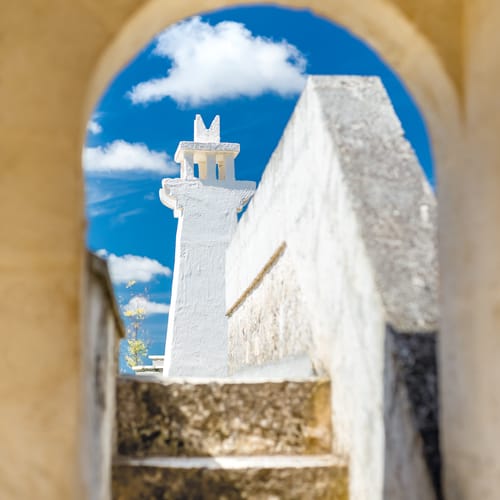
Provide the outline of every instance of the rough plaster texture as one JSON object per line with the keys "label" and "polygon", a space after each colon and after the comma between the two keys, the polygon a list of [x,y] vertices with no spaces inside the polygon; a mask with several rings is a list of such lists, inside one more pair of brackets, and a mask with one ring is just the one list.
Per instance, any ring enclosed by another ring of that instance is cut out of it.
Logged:
{"label": "rough plaster texture", "polygon": [[[301,308],[308,312],[312,340],[308,350],[314,364],[328,372],[333,382],[332,401],[335,448],[350,457],[350,492],[354,499],[375,499],[402,498],[403,492],[395,483],[400,479],[384,474],[404,455],[400,473],[411,487],[404,491],[404,498],[433,498],[434,494],[420,441],[419,429],[410,415],[393,396],[400,391],[407,398],[407,388],[398,381],[387,388],[385,379],[393,368],[393,356],[386,343],[386,328],[409,334],[432,335],[437,326],[436,201],[410,146],[404,139],[402,129],[378,78],[342,77],[311,77],[281,140],[268,165],[256,193],[238,226],[227,254],[227,304],[238,303],[243,295],[246,299],[239,305],[238,316],[230,316],[229,331],[243,341],[237,330],[245,324],[247,344],[270,343],[270,339],[280,339],[281,349],[297,347],[295,332],[261,331],[252,326],[256,310],[269,311],[265,298],[267,289],[287,294],[286,278],[275,271],[279,264],[262,277],[258,287],[250,287],[279,245],[286,241],[286,254],[300,287]],[[388,441],[387,435],[403,428],[402,434]],[[232,327],[233,318],[237,320],[238,329]],[[256,334],[268,337],[255,341]],[[399,418],[392,412],[402,410]]]}
{"label": "rough plaster texture", "polygon": [[114,499],[119,500],[134,500],[138,498],[173,499],[189,499],[238,500],[242,499],[263,500],[277,499],[290,500],[347,500],[347,470],[344,464],[331,457],[256,457],[252,459],[245,457],[215,457],[202,460],[160,459],[124,460],[113,467]]}
{"label": "rough plaster texture", "polygon": [[310,319],[310,312],[305,306],[293,264],[285,249],[267,272],[264,284],[258,281],[244,302],[244,307],[236,307],[230,316],[228,333],[229,343],[229,373],[240,372],[248,367],[265,364],[282,359],[304,354],[308,357],[309,348],[312,342]]}
{"label": "rough plaster texture", "polygon": [[84,464],[84,479],[87,485],[89,500],[109,500],[111,496],[111,463],[114,452],[115,404],[115,383],[118,367],[118,342],[124,331],[114,298],[112,287],[105,261],[92,254],[87,254],[86,292],[86,325],[83,349],[84,357],[84,368],[89,375],[84,388],[84,399],[85,425],[82,442],[83,456],[88,458]]}
{"label": "rough plaster texture", "polygon": [[131,377],[119,379],[117,389],[117,409],[118,453],[123,456],[183,456],[309,454],[328,453],[331,448],[330,396],[330,383],[325,380],[286,381],[261,383],[251,382],[225,381],[197,382],[188,380],[168,381]]}
{"label": "rough plaster texture", "polygon": [[[228,0],[188,0],[173,3],[167,0],[75,0],[70,2],[26,0],[2,3],[0,54],[0,128],[3,145],[0,149],[1,263],[2,328],[6,359],[1,366],[2,384],[0,497],[27,498],[36,490],[39,499],[85,498],[81,469],[82,381],[90,376],[81,370],[82,289],[84,233],[83,184],[80,157],[86,122],[99,98],[118,70],[160,30],[185,17],[238,3]],[[377,50],[411,90],[426,120],[431,135],[439,180],[442,325],[439,345],[445,457],[449,499],[495,499],[500,486],[497,446],[500,403],[496,389],[500,359],[498,300],[500,285],[500,234],[496,224],[500,217],[500,185],[499,96],[500,66],[495,48],[500,42],[500,3],[496,0],[307,0],[296,2],[282,0],[279,5],[306,8],[344,26]]]}
{"label": "rough plaster texture", "polygon": [[[163,374],[167,376],[226,376],[228,371],[227,321],[225,317],[225,251],[236,226],[237,214],[249,200],[255,188],[255,183],[234,180],[234,157],[239,151],[239,144],[220,143],[219,117],[215,119],[210,128],[206,129],[200,115],[196,115],[193,135],[204,142],[181,142],[175,155],[175,160],[181,163],[181,179],[163,179],[160,199],[179,219],[177,231],[171,302],[165,348]],[[199,177],[195,177],[194,164],[199,166]]]}

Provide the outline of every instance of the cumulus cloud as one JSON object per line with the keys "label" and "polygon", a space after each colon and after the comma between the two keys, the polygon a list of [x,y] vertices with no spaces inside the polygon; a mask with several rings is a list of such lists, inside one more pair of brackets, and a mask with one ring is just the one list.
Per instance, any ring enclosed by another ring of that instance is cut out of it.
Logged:
{"label": "cumulus cloud", "polygon": [[96,135],[102,132],[102,127],[98,122],[96,119],[92,119],[88,121],[87,126],[87,131],[95,135]]}
{"label": "cumulus cloud", "polygon": [[139,143],[131,143],[121,140],[117,140],[104,146],[90,147],[84,148],[83,155],[83,161],[84,169],[90,173],[98,173],[149,172],[167,175],[172,175],[178,173],[178,167],[169,157],[165,152],[161,152],[150,150],[145,144]]}
{"label": "cumulus cloud", "polygon": [[167,304],[153,302],[142,296],[135,296],[130,299],[130,301],[123,307],[124,313],[132,313],[132,314],[136,311],[140,311],[146,315],[163,314],[168,314],[170,306]]}
{"label": "cumulus cloud", "polygon": [[284,40],[278,42],[252,34],[243,24],[230,21],[221,22],[213,26],[202,21],[200,17],[195,17],[172,26],[158,36],[154,54],[171,59],[172,64],[166,77],[154,79],[140,83],[134,87],[129,94],[133,103],[144,103],[158,101],[168,96],[181,105],[196,106],[222,99],[233,98],[244,96],[255,97],[265,93],[275,93],[282,96],[289,96],[301,92],[305,82],[306,60],[297,48]]}
{"label": "cumulus cloud", "polygon": [[112,281],[116,284],[122,284],[132,282],[148,282],[157,276],[162,276],[169,277],[173,274],[170,268],[161,264],[159,261],[144,256],[130,255],[118,256],[103,249],[96,252],[101,257],[107,258]]}

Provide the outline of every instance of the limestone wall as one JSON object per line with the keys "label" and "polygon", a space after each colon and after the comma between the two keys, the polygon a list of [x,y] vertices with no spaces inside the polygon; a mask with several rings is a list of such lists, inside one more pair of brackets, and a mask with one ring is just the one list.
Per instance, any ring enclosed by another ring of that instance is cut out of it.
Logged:
{"label": "limestone wall", "polygon": [[[270,160],[259,187],[228,249],[226,271],[226,303],[228,310],[231,369],[236,370],[291,354],[307,351],[318,371],[326,371],[332,378],[332,401],[335,450],[350,457],[352,499],[434,499],[431,470],[426,459],[423,427],[435,426],[435,418],[420,424],[408,381],[413,380],[406,367],[417,358],[405,355],[408,343],[394,341],[393,335],[405,335],[405,339],[420,338],[432,346],[437,325],[436,202],[378,78],[342,77],[311,77],[280,142]],[[436,398],[435,364],[429,363],[424,372],[431,390],[422,397]]]}
{"label": "limestone wall", "polygon": [[286,251],[286,245],[281,245],[275,253],[275,257],[261,276],[264,280],[257,279],[252,288],[248,290],[240,308],[237,303],[230,314],[229,351],[229,373],[241,372],[250,366],[263,364],[307,354],[312,342],[309,312],[305,305],[290,253]]}
{"label": "limestone wall", "polygon": [[83,354],[83,367],[88,375],[83,388],[84,426],[82,436],[83,478],[89,500],[111,500],[111,461],[114,453],[115,385],[118,368],[118,342],[124,333],[117,307],[113,297],[113,292],[105,261],[92,254],[87,255],[86,281],[86,319],[82,350]]}

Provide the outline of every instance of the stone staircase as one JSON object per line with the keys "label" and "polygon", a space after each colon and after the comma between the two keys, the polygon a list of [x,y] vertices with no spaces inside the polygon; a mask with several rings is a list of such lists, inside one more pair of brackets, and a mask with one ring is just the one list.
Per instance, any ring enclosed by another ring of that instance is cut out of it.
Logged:
{"label": "stone staircase", "polygon": [[264,499],[347,500],[348,473],[346,464],[331,454],[330,382],[323,379],[271,382],[201,381],[178,381],[141,377],[120,377],[117,384],[117,453],[113,467],[113,499],[118,500],[165,499]]}

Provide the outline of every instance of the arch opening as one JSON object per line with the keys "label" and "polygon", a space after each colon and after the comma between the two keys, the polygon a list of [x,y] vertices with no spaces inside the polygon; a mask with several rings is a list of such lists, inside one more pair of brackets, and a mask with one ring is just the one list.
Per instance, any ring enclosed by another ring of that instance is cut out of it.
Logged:
{"label": "arch opening", "polygon": [[[424,113],[426,116],[432,132],[438,127],[438,135],[442,133],[441,124],[457,117],[455,102],[455,94],[449,81],[442,69],[436,56],[421,37],[412,31],[411,26],[405,25],[402,31],[402,39],[411,39],[419,49],[426,55],[425,64],[427,73],[430,66],[439,76],[437,86],[434,78],[431,85],[428,73],[425,75],[419,72],[416,62],[411,57],[403,65],[400,59],[401,53],[395,55],[394,53],[402,50],[398,44],[402,42],[398,39],[397,42],[389,35],[390,40],[384,39],[376,39],[374,45],[378,48],[386,48],[391,47],[395,52],[389,52],[388,56],[389,62],[392,57],[397,63],[396,70],[399,70],[401,74],[408,76],[408,84],[410,89],[414,90],[418,101],[424,104]],[[425,165],[427,165],[426,172],[433,182],[431,169],[432,161],[430,157],[429,146],[425,144],[415,147],[421,158],[421,162]],[[362,23],[367,20],[355,17],[360,14],[351,12],[353,17],[340,15],[340,18],[349,26],[351,20],[353,25],[360,31],[367,27]],[[400,88],[403,86],[397,79],[386,67],[387,74],[383,76],[384,83],[389,87],[393,85]],[[415,112],[414,116],[418,116],[418,110],[410,97],[405,92],[406,105]],[[427,141],[424,125],[420,117],[412,123],[419,122],[420,132],[424,131],[421,135],[423,144]],[[219,13],[215,12],[205,17],[211,17],[212,22],[219,14],[222,18],[227,16],[232,11],[223,11]],[[230,121],[230,133],[235,136],[238,129],[238,124],[235,120],[232,124]],[[118,49],[123,41],[120,34],[115,41],[114,49]],[[438,155],[441,159],[446,156],[446,150],[438,148]],[[389,19],[394,19],[394,12],[389,13],[385,12],[386,16],[384,23]],[[225,103],[218,102],[214,107],[221,106],[226,112],[228,108]],[[436,102],[435,97],[435,93],[443,92],[440,101]],[[373,43],[374,37],[374,33],[368,29],[369,36],[368,37]],[[309,13],[293,12],[289,15],[312,15]],[[113,50],[110,48],[108,52],[104,55],[100,65],[109,55]],[[288,115],[282,114],[287,118],[289,115],[293,104],[288,103]],[[372,53],[374,60],[378,60],[381,65],[384,66],[380,59]],[[99,68],[93,83],[99,81]],[[346,71],[342,71],[342,73],[357,73],[351,69],[347,69]],[[406,128],[407,133],[411,141],[412,131]],[[256,152],[254,148],[251,152],[255,159]],[[267,134],[266,139],[272,138],[272,134]],[[399,112],[404,106],[399,109],[397,103],[394,103]],[[214,114],[214,109],[208,111],[208,114]],[[438,136],[438,145],[443,143]],[[270,151],[266,151],[265,156],[269,156]],[[260,172],[256,176],[257,181],[260,177]],[[319,30],[313,29],[314,33],[317,34]],[[253,107],[255,103],[247,103]],[[175,141],[182,138],[183,137],[176,137]],[[265,161],[259,162],[263,166]],[[142,13],[146,16],[146,10]],[[383,35],[377,31],[377,35]],[[251,111],[255,114],[255,108]],[[195,114],[193,109],[191,115]],[[281,133],[282,126],[278,133]],[[377,26],[378,30],[380,30],[380,26]],[[418,64],[423,64],[421,60]],[[284,123],[287,119],[282,119]],[[391,94],[390,87],[388,92]],[[375,71],[369,73],[378,73]],[[242,121],[248,122],[248,119]],[[350,67],[347,63],[346,67]],[[439,86],[439,90],[435,89]],[[278,137],[276,133],[275,139]],[[274,140],[274,144],[278,141]],[[375,21],[371,20],[372,24]],[[361,23],[358,26],[357,22]],[[420,134],[416,133],[417,137]],[[356,32],[354,28],[351,29]],[[347,37],[348,35],[344,32]]]}
{"label": "arch opening", "polygon": [[[133,272],[123,274],[116,285],[124,309],[131,315],[138,303],[162,312],[163,322],[168,310],[168,295],[158,293],[157,285],[169,290],[173,263],[173,249],[166,250],[164,241],[175,241],[175,222],[159,205],[156,194],[162,175],[176,175],[177,171],[173,161],[177,141],[190,138],[194,113],[201,111],[209,120],[217,113],[222,114],[224,139],[242,143],[242,152],[237,161],[238,177],[258,182],[267,161],[276,145],[296,102],[300,89],[283,89],[287,78],[304,79],[306,73],[377,75],[381,77],[403,124],[407,137],[416,150],[428,178],[434,183],[432,160],[424,123],[412,98],[397,77],[375,52],[344,29],[310,12],[260,6],[221,10],[177,24],[174,35],[182,34],[196,38],[196,31],[212,36],[212,43],[221,43],[220,27],[229,21],[238,34],[233,41],[242,45],[245,63],[262,40],[275,40],[270,49],[284,48],[282,75],[273,75],[278,84],[272,93],[266,90],[265,83],[255,79],[253,88],[243,87],[235,98],[233,88],[226,88],[227,95],[204,95],[202,84],[182,94],[178,85],[160,100],[156,95],[134,103],[130,93],[138,86],[165,77],[172,68],[172,58],[154,56],[159,46],[159,38],[155,37],[115,79],[93,113],[88,126],[88,138],[84,153],[88,189],[87,206],[90,219],[89,247],[109,257],[117,270],[132,265],[135,256],[135,265],[156,265],[160,273],[149,275],[154,280],[155,298],[151,296],[151,286],[147,281],[129,285],[135,280]],[[180,53],[186,44],[177,45],[170,39],[169,55],[180,58],[174,62],[196,80],[203,80],[199,67],[188,68]],[[215,57],[211,75],[226,71],[240,81],[246,77],[245,70],[234,64],[225,69]],[[150,354],[159,356],[165,328],[155,314],[153,346]],[[123,162],[134,154],[140,161],[152,163],[151,171],[141,172],[141,165],[124,165],[113,174],[113,162]],[[203,175],[203,168],[196,164],[197,176]],[[117,241],[112,241],[111,234],[116,234]]]}

